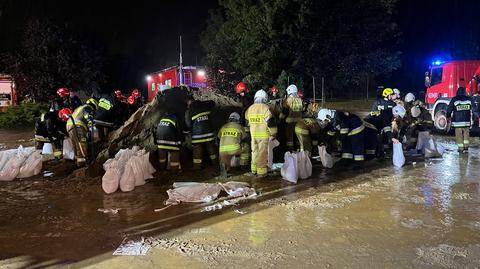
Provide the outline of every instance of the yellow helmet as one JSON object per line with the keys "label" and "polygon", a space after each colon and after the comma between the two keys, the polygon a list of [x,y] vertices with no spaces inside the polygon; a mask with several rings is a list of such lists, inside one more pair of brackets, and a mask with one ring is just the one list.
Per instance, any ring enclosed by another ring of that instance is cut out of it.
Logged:
{"label": "yellow helmet", "polygon": [[97,110],[98,108],[99,103],[96,99],[92,98],[89,98],[86,102],[86,104],[91,106],[94,110]]}
{"label": "yellow helmet", "polygon": [[382,96],[386,98],[387,97],[394,94],[394,91],[390,88],[385,88],[382,93]]}

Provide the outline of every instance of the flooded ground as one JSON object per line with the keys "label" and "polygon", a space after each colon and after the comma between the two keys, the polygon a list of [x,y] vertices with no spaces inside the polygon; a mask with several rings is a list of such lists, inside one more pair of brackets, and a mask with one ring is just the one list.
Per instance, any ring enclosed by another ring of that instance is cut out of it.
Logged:
{"label": "flooded ground", "polygon": [[[174,181],[214,181],[215,171],[208,169],[199,174],[188,172],[176,177],[159,172],[155,179],[129,193],[104,194],[101,188],[101,178],[85,179],[79,171],[75,177],[65,178],[66,172],[75,168],[70,164],[47,163],[45,169],[59,172],[53,177],[0,182],[0,268],[21,268],[53,266],[76,268],[240,268],[393,268],[480,268],[480,158],[479,143],[476,139],[469,155],[458,155],[452,138],[438,138],[448,150],[442,159],[408,163],[403,169],[394,169],[389,162],[370,162],[362,172],[341,168],[325,171],[317,167],[313,178],[293,185],[275,177],[259,181],[245,176],[235,176],[231,179],[251,182],[259,194],[256,199],[211,212],[202,212],[205,205],[175,205],[158,212],[153,210],[163,208],[167,190]],[[151,248],[145,256],[112,256],[113,252],[126,237],[132,240],[146,240]],[[120,209],[116,212],[101,212],[97,209]]]}

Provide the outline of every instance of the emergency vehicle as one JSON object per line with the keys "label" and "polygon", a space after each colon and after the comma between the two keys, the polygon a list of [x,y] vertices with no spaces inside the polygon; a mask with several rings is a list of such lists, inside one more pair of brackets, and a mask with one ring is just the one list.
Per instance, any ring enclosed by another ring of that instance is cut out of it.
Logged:
{"label": "emergency vehicle", "polygon": [[[447,107],[452,97],[456,96],[456,92],[459,87],[466,87],[468,95],[472,96],[474,102],[480,101],[478,94],[478,82],[480,79],[480,60],[456,60],[454,61],[434,61],[427,72],[425,74],[425,85],[427,88],[425,98],[426,104],[431,113],[436,129],[447,132],[449,128],[446,116]],[[474,123],[478,123],[478,120],[474,118]]]}
{"label": "emergency vehicle", "polygon": [[[147,76],[148,90],[148,100],[149,102],[153,100],[158,92],[175,87],[180,86],[180,84],[187,85],[191,87],[202,88],[207,88],[207,83],[206,74],[204,68],[195,66],[183,66],[181,75],[179,66],[174,66],[150,74]],[[181,76],[183,73],[183,83],[181,83]]]}
{"label": "emergency vehicle", "polygon": [[16,104],[17,102],[16,89],[15,84],[11,76],[2,74],[0,74],[0,111],[2,112],[6,111],[9,107]]}

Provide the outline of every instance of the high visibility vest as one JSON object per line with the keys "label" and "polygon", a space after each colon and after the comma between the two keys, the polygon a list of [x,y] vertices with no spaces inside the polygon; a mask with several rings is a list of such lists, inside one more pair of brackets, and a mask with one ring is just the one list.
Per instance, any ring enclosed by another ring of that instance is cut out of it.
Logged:
{"label": "high visibility vest", "polygon": [[261,103],[255,103],[248,108],[245,114],[245,117],[250,127],[250,133],[252,138],[261,138],[267,139],[271,136],[276,135],[278,129],[273,124],[269,127],[269,121],[274,121],[273,116],[269,109],[268,105]]}
{"label": "high visibility vest", "polygon": [[220,140],[219,152],[226,154],[236,155],[241,153],[241,143],[244,138],[245,140],[246,134],[244,129],[239,123],[233,122],[228,122],[220,129],[218,133],[218,137]]}

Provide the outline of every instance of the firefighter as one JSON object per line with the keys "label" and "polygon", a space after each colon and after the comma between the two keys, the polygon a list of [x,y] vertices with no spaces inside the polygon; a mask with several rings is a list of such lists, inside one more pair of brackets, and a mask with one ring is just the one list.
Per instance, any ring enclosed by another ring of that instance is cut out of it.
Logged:
{"label": "firefighter", "polygon": [[358,165],[365,160],[365,136],[364,132],[365,126],[361,118],[354,114],[347,112],[338,111],[327,109],[321,109],[318,114],[318,119],[331,133],[335,132],[340,134],[342,161],[345,164],[349,164],[353,160]]}
{"label": "firefighter", "polygon": [[277,87],[274,85],[273,87],[272,85],[271,92],[272,100],[277,99],[279,91]]}
{"label": "firefighter", "polygon": [[456,140],[458,147],[458,151],[463,153],[467,152],[470,144],[469,137],[469,133],[471,125],[472,117],[472,102],[470,98],[466,93],[466,89],[463,87],[459,87],[457,91],[456,96],[452,98],[447,108],[447,119],[451,121],[451,125],[455,130],[455,134]]}
{"label": "firefighter", "polygon": [[303,118],[296,123],[295,129],[295,133],[300,145],[300,151],[308,151],[312,155],[312,148],[318,146],[319,137],[321,129],[317,119],[311,118]]}
{"label": "firefighter", "polygon": [[141,94],[139,90],[138,89],[134,89],[131,94],[127,99],[127,101],[129,109],[129,114],[130,116],[134,114],[137,110],[143,106],[143,102]]}
{"label": "firefighter", "polygon": [[[236,93],[238,94],[239,100],[242,105],[241,116],[242,118],[245,114],[245,112],[251,104],[252,106],[253,101],[249,92],[250,92],[247,86],[244,82],[241,82],[236,85]],[[241,124],[245,124],[245,120],[243,117],[241,120]]]}
{"label": "firefighter", "polygon": [[[180,167],[180,149],[182,142],[182,137],[181,132],[179,128],[178,121],[177,117],[173,114],[169,113],[165,113],[160,119],[156,129],[156,139],[155,141],[158,148],[158,159],[160,167],[162,170],[169,167],[171,171],[175,172],[179,171]],[[169,161],[167,165],[167,160]]]}
{"label": "firefighter", "polygon": [[392,97],[392,101],[396,103],[398,105],[404,106],[404,102],[401,99],[401,93],[399,89],[395,88],[393,89],[394,95]]}
{"label": "firefighter", "polygon": [[298,95],[298,90],[296,86],[292,84],[292,85],[288,86],[287,90],[287,99],[283,102],[282,107],[282,111],[279,116],[280,120],[285,120],[285,129],[286,149],[290,151],[295,150],[294,140],[295,126],[298,121],[302,118],[303,106],[303,101]]}
{"label": "firefighter", "polygon": [[[427,131],[430,132],[433,128],[433,121],[429,112],[426,108],[420,105],[415,105],[410,109],[410,113],[411,121],[406,133],[407,138],[406,147],[404,147],[408,150],[416,148],[417,141],[419,132],[423,132]],[[408,110],[407,113],[408,115]]]}
{"label": "firefighter", "polygon": [[254,102],[247,110],[245,114],[245,118],[250,129],[252,157],[251,164],[251,170],[252,174],[256,174],[260,177],[264,177],[267,176],[268,170],[268,148],[269,138],[276,135],[277,131],[275,120],[267,104],[268,100],[268,96],[266,92],[262,90],[260,90],[255,93]]}
{"label": "firefighter", "polygon": [[393,118],[394,116],[392,123],[392,142],[395,143],[405,143],[407,140],[406,135],[407,127],[408,127],[410,123],[405,119],[406,112],[405,108],[403,106],[397,105],[392,110]]}
{"label": "firefighter", "polygon": [[190,97],[188,101],[188,108],[186,118],[186,126],[191,132],[193,152],[193,168],[197,170],[202,168],[204,149],[208,152],[211,162],[217,162],[217,151],[215,147],[215,134],[212,125],[211,118],[211,114],[215,104],[213,101],[197,101]]}
{"label": "firefighter", "polygon": [[113,110],[115,126],[118,127],[123,125],[126,120],[128,120],[129,114],[128,112],[129,106],[125,97],[122,92],[123,91],[117,90],[113,92],[115,96],[113,104]]}
{"label": "firefighter", "polygon": [[[378,98],[374,104],[370,113],[370,116],[367,116],[366,121],[374,125],[381,133],[382,144],[388,148],[391,143],[392,133],[391,124],[393,119],[392,108],[397,104],[391,100],[394,98],[394,91],[390,88],[385,88],[382,92],[382,98]],[[384,150],[379,153],[382,154]]]}
{"label": "firefighter", "polygon": [[[81,167],[85,165],[87,160],[89,149],[87,146],[87,135],[90,130],[90,128],[93,124],[93,120],[95,116],[95,112],[98,107],[98,102],[95,98],[91,98],[87,100],[85,105],[78,107],[68,119],[66,128],[75,148],[75,155],[77,166]],[[89,156],[92,158],[94,156]]]}
{"label": "firefighter", "polygon": [[218,137],[220,141],[219,146],[220,173],[223,178],[226,178],[227,174],[230,169],[231,165],[231,161],[234,156],[240,156],[244,151],[243,149],[245,140],[247,139],[247,135],[244,128],[240,123],[240,115],[235,112],[230,114],[228,121],[218,132]]}
{"label": "firefighter", "polygon": [[98,108],[95,114],[95,121],[94,119],[95,126],[98,132],[100,141],[105,142],[108,140],[108,136],[111,130],[113,130],[115,123],[115,119],[116,117],[114,108],[113,103],[107,96],[106,98],[100,98],[98,104]]}
{"label": "firefighter", "polygon": [[67,88],[59,88],[57,91],[57,95],[58,97],[51,103],[50,107],[50,111],[58,113],[58,111],[64,108],[68,108],[73,111],[78,107],[82,105],[82,103],[78,96],[72,96],[72,95],[71,91]]}
{"label": "firefighter", "polygon": [[64,138],[68,136],[66,129],[65,121],[62,121],[65,115],[69,115],[73,112],[68,108],[62,108],[58,113],[50,112],[42,113],[41,117],[36,121],[35,126],[35,143],[37,149],[41,149],[44,143],[52,143],[54,152],[54,157],[58,159],[62,157],[62,143]]}

